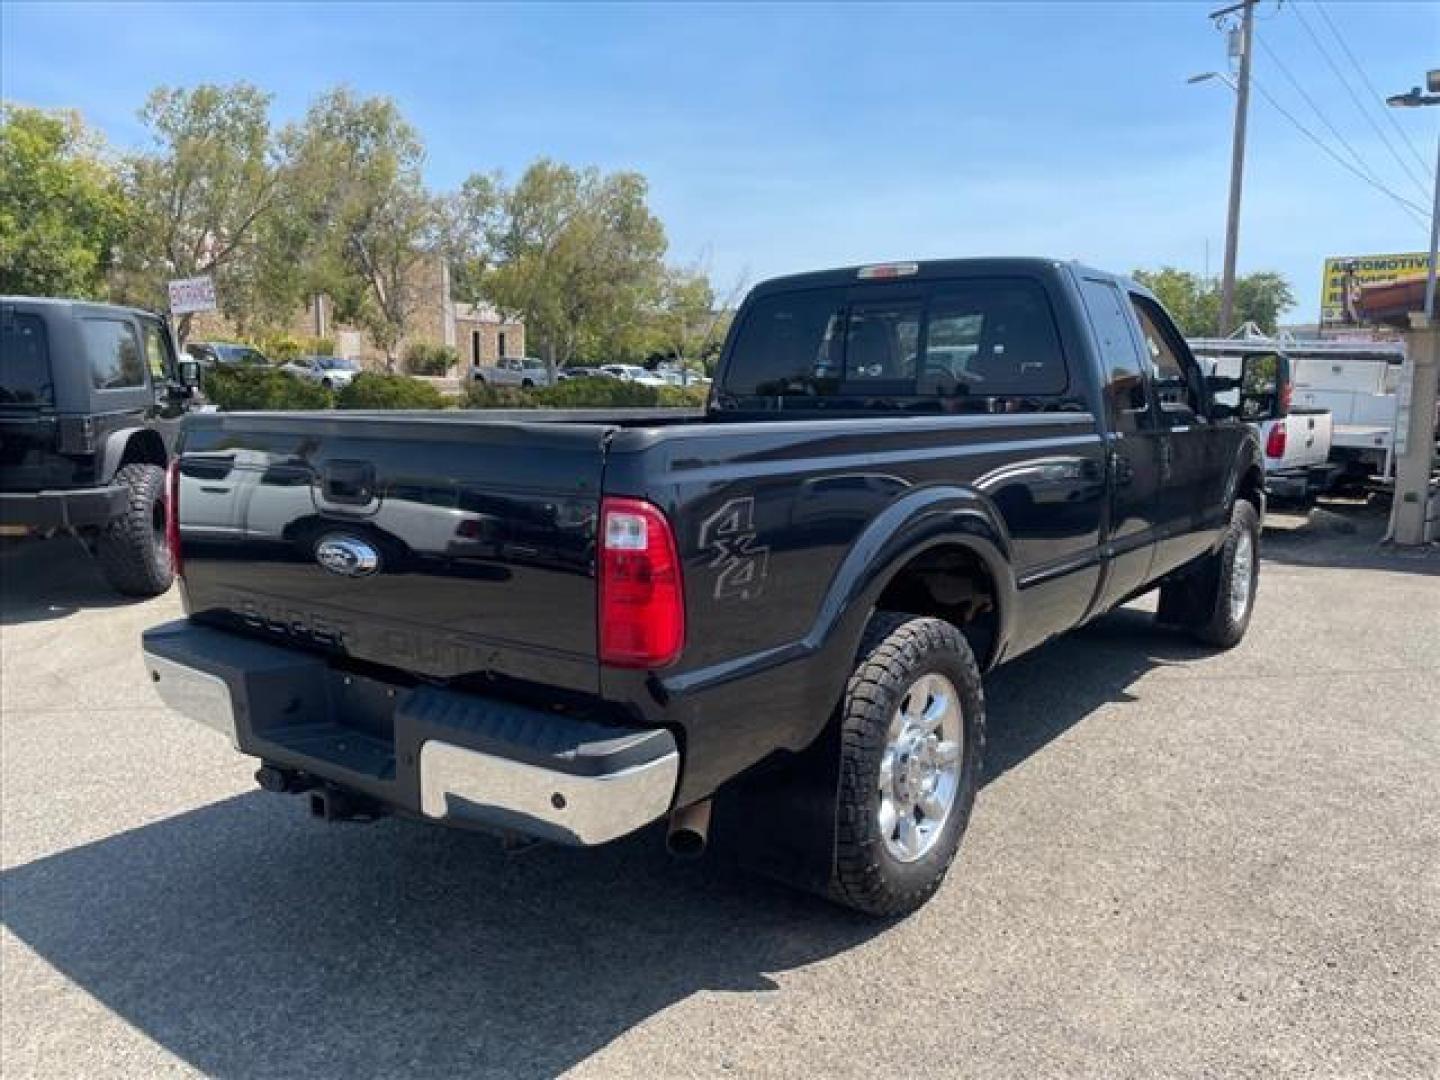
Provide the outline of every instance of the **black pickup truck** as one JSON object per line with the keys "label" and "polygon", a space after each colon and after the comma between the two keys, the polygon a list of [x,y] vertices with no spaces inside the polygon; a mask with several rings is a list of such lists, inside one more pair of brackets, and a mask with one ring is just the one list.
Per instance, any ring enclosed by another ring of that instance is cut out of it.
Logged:
{"label": "black pickup truck", "polygon": [[670,849],[694,854],[713,838],[751,864],[873,914],[907,912],[935,891],[960,843],[977,789],[985,732],[982,673],[1157,586],[1160,620],[1221,649],[1238,643],[1252,615],[1264,497],[1261,453],[1250,421],[1285,397],[1277,385],[1203,378],[1181,335],[1150,293],[1117,276],[1041,258],[884,264],[788,277],[757,286],[736,315],[707,408],[697,411],[201,415],[188,419],[172,480],[187,618],[144,633],[148,670],[164,699],[262,761],[256,778],[265,789],[306,794],[314,814],[340,820],[395,813],[517,837],[596,845],[667,818]]}

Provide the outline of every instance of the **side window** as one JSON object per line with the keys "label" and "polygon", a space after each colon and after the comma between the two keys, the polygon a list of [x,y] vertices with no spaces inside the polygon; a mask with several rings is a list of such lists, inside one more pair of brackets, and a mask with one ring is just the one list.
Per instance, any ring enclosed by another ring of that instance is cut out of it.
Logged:
{"label": "side window", "polygon": [[1120,291],[1110,282],[1098,279],[1081,278],[1080,291],[1096,337],[1102,364],[1106,398],[1112,424],[1118,431],[1136,431],[1149,425],[1150,415],[1144,377],[1146,366],[1138,347]]}
{"label": "side window", "polygon": [[1169,423],[1184,424],[1204,414],[1198,387],[1197,372],[1193,371],[1186,348],[1166,316],[1152,300],[1132,294],[1131,300],[1140,324],[1143,341],[1151,362],[1155,388],[1162,415]]}
{"label": "side window", "polygon": [[726,394],[738,400],[833,394],[841,379],[840,335],[845,305],[844,291],[825,289],[811,291],[782,293],[758,300],[748,309],[732,350],[732,359],[725,377]]}
{"label": "side window", "polygon": [[33,314],[17,313],[7,307],[0,314],[0,404],[46,405],[54,402],[45,325],[41,318]]}
{"label": "side window", "polygon": [[963,285],[941,286],[932,299],[920,392],[928,395],[980,397],[1050,397],[1064,393],[1069,380],[1054,318],[1042,288],[1029,282],[977,282]]}
{"label": "side window", "polygon": [[143,386],[145,382],[145,366],[138,337],[131,323],[122,319],[88,318],[79,321],[85,348],[90,363],[93,387],[98,390],[119,389]]}
{"label": "side window", "polygon": [[154,383],[161,383],[169,378],[174,369],[174,365],[165,333],[158,325],[146,321],[144,327],[146,362]]}

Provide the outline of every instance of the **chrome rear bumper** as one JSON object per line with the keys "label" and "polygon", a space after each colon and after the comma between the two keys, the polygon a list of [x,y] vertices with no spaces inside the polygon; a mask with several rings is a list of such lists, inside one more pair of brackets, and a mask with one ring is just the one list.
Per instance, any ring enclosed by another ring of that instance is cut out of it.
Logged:
{"label": "chrome rear bumper", "polygon": [[[342,711],[359,678],[331,672],[320,659],[181,621],[146,632],[144,654],[147,671],[162,700],[171,709],[226,736],[241,751],[329,785],[357,791],[394,808],[447,824],[479,826],[575,845],[596,845],[624,836],[665,815],[671,808],[680,774],[680,756],[672,735],[665,730],[619,728],[426,686],[394,689],[379,683],[374,694],[394,702],[389,743],[365,728],[347,726]],[[343,679],[347,691],[339,692],[326,681]]]}

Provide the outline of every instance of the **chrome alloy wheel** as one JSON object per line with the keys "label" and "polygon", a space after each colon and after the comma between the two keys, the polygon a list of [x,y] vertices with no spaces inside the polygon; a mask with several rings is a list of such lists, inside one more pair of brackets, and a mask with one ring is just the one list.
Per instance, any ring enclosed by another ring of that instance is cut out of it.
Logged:
{"label": "chrome alloy wheel", "polygon": [[1240,533],[1235,546],[1230,580],[1229,601],[1231,620],[1238,623],[1246,615],[1251,599],[1254,574],[1254,542],[1250,532],[1246,530]]}
{"label": "chrome alloy wheel", "polygon": [[879,770],[877,823],[888,852],[900,862],[914,862],[928,853],[939,840],[956,801],[963,751],[962,717],[959,694],[950,679],[937,673],[924,674],[907,690],[893,716]]}

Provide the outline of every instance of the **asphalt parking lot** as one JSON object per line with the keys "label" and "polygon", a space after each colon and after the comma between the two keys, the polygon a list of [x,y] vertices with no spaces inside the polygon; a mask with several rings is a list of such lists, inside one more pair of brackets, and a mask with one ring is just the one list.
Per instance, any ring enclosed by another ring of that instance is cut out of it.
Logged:
{"label": "asphalt parking lot", "polygon": [[1001,670],[989,684],[992,755],[963,853],[938,898],[909,920],[880,925],[716,865],[670,863],[653,832],[593,852],[547,848],[506,856],[492,840],[392,820],[370,826],[328,826],[305,817],[302,803],[256,790],[247,758],[158,705],[139,665],[138,632],[179,612],[178,594],[137,605],[113,600],[73,544],[12,544],[0,550],[0,755],[3,765],[0,1063],[6,1076],[481,1076],[890,1075],[895,1076],[1186,1075],[1434,1076],[1440,1069],[1440,558],[1381,554],[1376,516],[1320,512],[1313,521],[1273,518],[1254,624],[1242,647],[1214,656],[1153,628],[1145,602],[1118,612]]}

